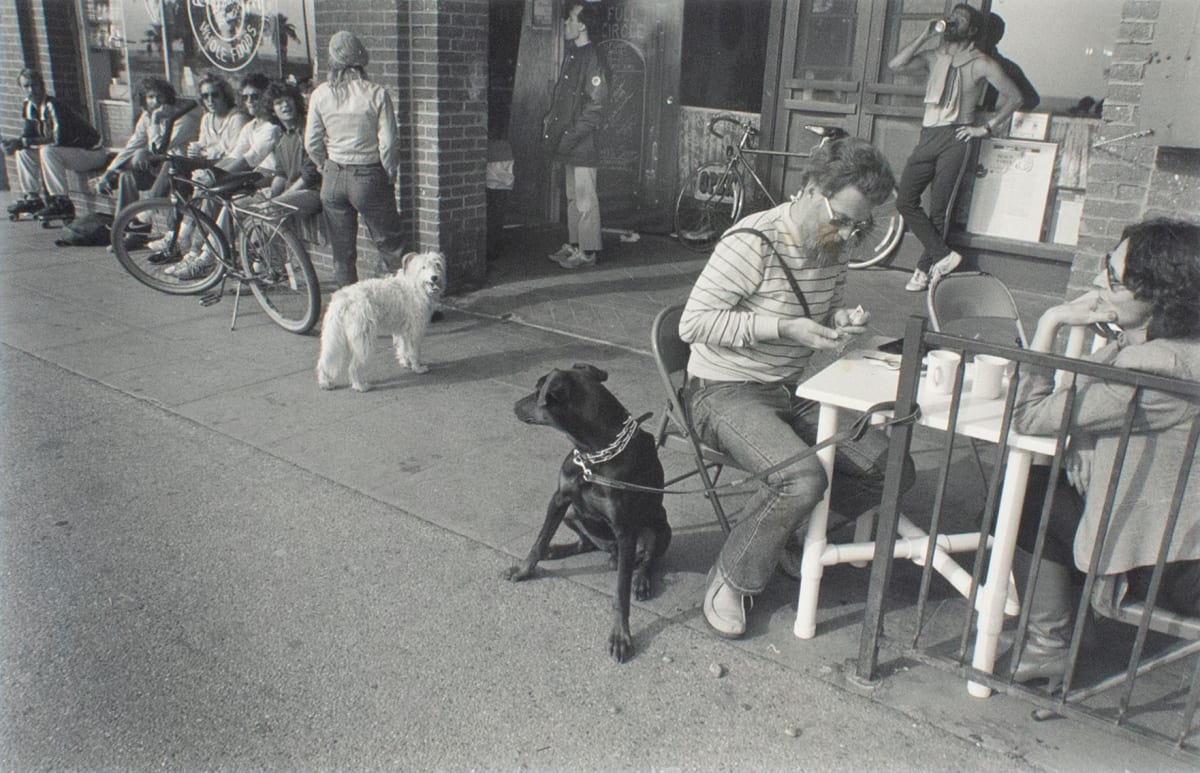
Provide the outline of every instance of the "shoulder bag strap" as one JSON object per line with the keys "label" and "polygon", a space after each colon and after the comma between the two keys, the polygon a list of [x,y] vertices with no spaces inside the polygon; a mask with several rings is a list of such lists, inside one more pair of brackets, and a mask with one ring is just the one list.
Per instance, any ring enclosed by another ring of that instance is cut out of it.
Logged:
{"label": "shoulder bag strap", "polygon": [[802,307],[806,316],[812,318],[810,307],[791,270],[769,237],[764,233],[756,229],[743,227],[730,230],[722,236],[722,240],[728,236],[741,233],[754,235],[760,238],[767,244],[779,263],[792,290]]}

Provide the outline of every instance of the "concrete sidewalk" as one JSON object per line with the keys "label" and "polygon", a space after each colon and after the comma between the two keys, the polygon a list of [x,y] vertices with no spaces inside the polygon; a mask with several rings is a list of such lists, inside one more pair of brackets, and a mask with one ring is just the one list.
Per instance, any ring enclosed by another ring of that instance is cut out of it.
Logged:
{"label": "concrete sidewalk", "polygon": [[[233,297],[207,309],[189,297],[167,297],[138,284],[101,248],[53,248],[51,234],[32,224],[5,223],[0,241],[0,344],[145,402],[479,545],[515,557],[527,552],[568,442],[550,429],[523,426],[514,420],[511,407],[547,369],[587,361],[611,372],[609,386],[634,414],[661,410],[661,391],[648,353],[650,321],[661,307],[684,299],[704,260],[663,237],[646,236],[629,244],[613,237],[598,268],[566,273],[542,257],[557,246],[554,229],[510,228],[506,246],[484,289],[447,299],[447,320],[431,328],[424,353],[430,372],[421,377],[398,369],[385,346],[368,368],[373,392],[320,391],[314,381],[317,338],[289,335],[272,324],[249,296],[243,297],[236,331],[228,330]],[[1185,769],[1187,765],[1084,724],[1063,720],[1035,724],[1028,705],[1010,698],[970,699],[960,679],[884,654],[890,677],[869,699],[887,711],[863,714],[864,697],[847,691],[821,721],[844,725],[846,743],[838,753],[842,769],[891,768],[1097,770]],[[791,635],[796,585],[780,577],[755,605],[747,638],[718,645],[785,670],[795,680],[785,686],[768,679],[743,687],[774,702],[805,704],[809,691],[844,686],[843,669],[856,650],[868,572],[840,565],[825,574],[816,639],[801,642]],[[698,494],[669,498],[667,508],[675,534],[654,599],[636,606],[633,623],[637,660],[667,660],[659,643],[663,629],[682,627],[697,637],[710,637],[698,610],[704,578],[722,538],[708,505]],[[898,337],[909,313],[923,313],[923,295],[903,293],[903,271],[885,268],[852,273],[847,297],[872,311],[872,333]],[[943,735],[949,756],[921,762],[905,756],[890,758],[866,739],[902,736],[913,728],[931,728]],[[545,573],[610,596],[613,582],[603,560],[591,555],[542,566]],[[1027,324],[1057,298],[1018,294]],[[605,615],[597,614],[594,644],[582,654],[607,669],[601,646]],[[515,647],[529,646],[518,629],[480,633]],[[689,459],[664,452],[668,476],[687,470]],[[964,505],[979,498],[977,489],[956,493]],[[932,497],[928,490],[910,493],[917,503]],[[794,767],[806,767],[802,751]]]}

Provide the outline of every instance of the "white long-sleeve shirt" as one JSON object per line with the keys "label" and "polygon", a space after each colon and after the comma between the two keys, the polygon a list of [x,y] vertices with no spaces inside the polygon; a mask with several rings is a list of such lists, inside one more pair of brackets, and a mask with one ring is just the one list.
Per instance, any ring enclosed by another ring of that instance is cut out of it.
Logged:
{"label": "white long-sleeve shirt", "polygon": [[328,82],[317,85],[310,97],[304,147],[319,168],[328,159],[340,164],[365,165],[380,163],[391,177],[395,177],[399,163],[399,150],[395,113],[390,95],[385,88],[368,80],[351,78],[338,88],[344,95],[340,101]]}
{"label": "white long-sleeve shirt", "polygon": [[202,146],[203,157],[214,160],[218,160],[229,154],[235,145],[241,130],[250,119],[244,112],[234,110],[227,113],[223,118],[211,113],[205,113],[201,120],[198,143]]}

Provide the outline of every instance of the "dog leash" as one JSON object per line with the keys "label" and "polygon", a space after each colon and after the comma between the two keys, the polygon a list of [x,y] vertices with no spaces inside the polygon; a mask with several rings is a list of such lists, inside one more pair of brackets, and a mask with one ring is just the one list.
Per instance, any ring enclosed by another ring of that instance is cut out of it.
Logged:
{"label": "dog leash", "polygon": [[[764,470],[750,474],[732,482],[711,487],[703,487],[684,490],[673,490],[640,485],[606,477],[595,474],[580,458],[579,451],[575,452],[574,462],[582,469],[582,476],[585,481],[614,489],[657,494],[675,494],[680,495],[700,493],[709,494],[742,487],[755,480],[764,480],[772,474],[814,454],[826,447],[847,440],[858,441],[869,428],[873,414],[895,411],[895,401],[885,401],[870,406],[848,429],[822,441]],[[881,423],[884,428],[915,422],[922,416],[920,406],[914,406],[913,412],[907,416],[887,419]],[[648,415],[637,419],[642,422]]]}

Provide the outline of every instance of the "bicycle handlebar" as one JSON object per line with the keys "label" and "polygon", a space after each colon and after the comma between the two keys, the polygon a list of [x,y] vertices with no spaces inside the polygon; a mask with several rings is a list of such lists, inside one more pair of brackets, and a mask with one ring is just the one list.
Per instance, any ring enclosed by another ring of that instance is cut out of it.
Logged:
{"label": "bicycle handlebar", "polygon": [[743,121],[733,116],[724,114],[713,117],[708,124],[708,131],[713,135],[720,138],[725,138],[724,134],[717,130],[717,125],[721,123],[730,123],[736,126],[748,136],[753,136],[758,134],[758,129],[748,122]]}

